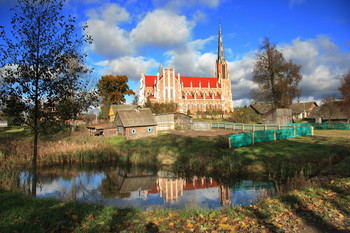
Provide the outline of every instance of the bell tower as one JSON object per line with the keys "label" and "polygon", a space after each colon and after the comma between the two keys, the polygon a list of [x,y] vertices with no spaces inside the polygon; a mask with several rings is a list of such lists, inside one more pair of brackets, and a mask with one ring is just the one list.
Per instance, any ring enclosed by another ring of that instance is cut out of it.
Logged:
{"label": "bell tower", "polygon": [[224,50],[223,46],[222,35],[221,24],[219,24],[218,39],[218,56],[216,62],[216,76],[219,80],[220,83],[221,81],[221,79],[229,79],[227,63],[224,56]]}

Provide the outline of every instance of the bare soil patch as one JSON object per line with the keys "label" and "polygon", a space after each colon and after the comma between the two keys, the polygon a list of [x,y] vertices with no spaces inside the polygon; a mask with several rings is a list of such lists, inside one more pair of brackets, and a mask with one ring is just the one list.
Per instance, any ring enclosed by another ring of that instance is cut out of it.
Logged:
{"label": "bare soil patch", "polygon": [[209,137],[224,136],[228,136],[234,134],[245,133],[242,131],[237,131],[221,129],[215,129],[207,131],[201,130],[193,130],[187,129],[185,130],[175,130],[170,132],[170,133],[178,135],[188,136],[193,137]]}

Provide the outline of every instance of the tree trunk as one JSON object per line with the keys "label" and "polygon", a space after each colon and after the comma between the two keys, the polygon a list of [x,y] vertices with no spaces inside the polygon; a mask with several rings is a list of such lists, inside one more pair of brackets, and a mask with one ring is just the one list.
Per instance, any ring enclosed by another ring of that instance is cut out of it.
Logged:
{"label": "tree trunk", "polygon": [[33,147],[34,147],[33,153],[32,164],[32,188],[31,192],[32,196],[36,196],[37,180],[37,163],[38,145],[38,134],[37,130],[34,130],[34,143]]}

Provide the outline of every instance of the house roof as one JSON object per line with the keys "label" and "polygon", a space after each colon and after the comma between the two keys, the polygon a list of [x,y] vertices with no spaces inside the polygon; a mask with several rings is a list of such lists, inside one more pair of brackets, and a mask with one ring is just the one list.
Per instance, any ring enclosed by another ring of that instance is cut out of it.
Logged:
{"label": "house roof", "polygon": [[295,114],[299,114],[309,110],[315,106],[317,107],[318,106],[316,102],[304,102],[302,103],[295,103],[289,106],[290,109],[292,109],[292,113]]}
{"label": "house roof", "polygon": [[[184,77],[180,77],[180,83],[183,84],[183,87],[191,87],[191,83],[192,83],[192,87],[200,87],[207,88],[210,86],[211,88],[215,88],[218,86],[220,89],[222,84],[218,83],[218,79],[213,77],[190,77],[182,76]],[[145,85],[149,87],[153,86],[154,85],[157,78],[157,76],[151,75],[145,75]]]}
{"label": "house roof", "polygon": [[271,104],[251,104],[250,107],[254,109],[252,110],[255,110],[258,114],[263,115],[267,114],[269,112],[274,109],[276,108]]}
{"label": "house roof", "polygon": [[120,192],[130,192],[140,190],[151,190],[156,183],[157,181],[157,176],[147,176],[145,177],[128,177],[124,179],[120,189]]}
{"label": "house roof", "polygon": [[135,105],[126,105],[122,104],[124,105],[111,105],[111,107],[114,113],[115,113],[119,110],[126,110],[135,109],[139,106]]}
{"label": "house roof", "polygon": [[146,126],[157,125],[155,118],[149,108],[143,108],[145,109],[140,109],[118,110],[116,115],[118,115],[115,120],[115,125],[118,126],[128,127],[139,126]]}
{"label": "house roof", "polygon": [[309,118],[321,118],[334,120],[338,120],[349,119],[350,117],[346,113],[346,108],[341,101],[334,101],[327,103],[320,106],[321,107],[315,108],[313,109],[308,117]]}

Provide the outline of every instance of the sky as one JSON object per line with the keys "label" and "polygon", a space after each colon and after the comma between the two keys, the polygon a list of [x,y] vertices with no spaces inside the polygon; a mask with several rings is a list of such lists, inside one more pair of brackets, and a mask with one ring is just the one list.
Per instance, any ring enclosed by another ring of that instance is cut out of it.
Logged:
{"label": "sky", "polygon": [[[96,84],[103,74],[128,75],[130,88],[138,93],[141,72],[150,75],[156,75],[160,65],[174,67],[176,72],[183,76],[215,77],[215,62],[217,55],[217,45],[218,25],[221,24],[222,29],[225,57],[228,62],[234,105],[239,106],[249,105],[251,101],[250,91],[255,85],[251,80],[257,52],[264,38],[269,37],[271,42],[276,43],[286,59],[300,65],[303,78],[299,85],[301,89],[301,101],[318,101],[327,96],[339,96],[340,79],[350,68],[350,0],[122,0],[118,1],[98,0],[68,0],[65,4],[64,11],[77,17],[77,25],[80,29],[85,22],[89,25],[88,31],[94,42],[83,49],[88,55],[86,63],[95,70],[91,76]],[[12,13],[9,9],[15,4],[13,0],[0,0],[0,24],[9,27]],[[134,97],[128,97],[126,101],[131,102]]]}

